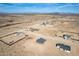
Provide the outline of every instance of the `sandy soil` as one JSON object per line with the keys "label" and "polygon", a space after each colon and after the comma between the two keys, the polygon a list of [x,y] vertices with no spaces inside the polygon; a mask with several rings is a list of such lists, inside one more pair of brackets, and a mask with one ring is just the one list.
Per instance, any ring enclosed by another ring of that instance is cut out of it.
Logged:
{"label": "sandy soil", "polygon": [[[7,15],[8,14],[4,15],[0,15],[0,55],[4,55],[17,56],[30,56],[28,55],[33,56],[55,56],[53,55],[58,56],[74,56],[79,55],[79,15],[42,15],[44,14],[40,15],[42,14],[28,15],[19,15],[13,14]],[[56,44],[58,43],[61,43],[71,46],[71,52],[69,53],[62,51],[56,48]],[[40,44],[35,41],[39,38],[42,37],[46,40],[45,43],[41,44]],[[71,36],[73,39],[70,38],[69,40],[64,40],[62,36],[64,35],[62,34],[67,34],[71,35]]]}

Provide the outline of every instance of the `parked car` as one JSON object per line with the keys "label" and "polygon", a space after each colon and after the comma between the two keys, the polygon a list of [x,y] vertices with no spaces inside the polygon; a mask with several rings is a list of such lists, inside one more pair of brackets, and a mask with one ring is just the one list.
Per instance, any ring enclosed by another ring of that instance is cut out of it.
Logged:
{"label": "parked car", "polygon": [[66,52],[70,53],[71,49],[71,47],[67,45],[61,43],[57,43],[56,46],[59,50],[62,50]]}

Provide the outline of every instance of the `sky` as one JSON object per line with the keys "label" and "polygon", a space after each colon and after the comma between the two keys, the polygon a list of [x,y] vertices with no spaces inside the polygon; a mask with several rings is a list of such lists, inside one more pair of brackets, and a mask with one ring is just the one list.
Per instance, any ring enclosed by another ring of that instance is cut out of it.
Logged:
{"label": "sky", "polygon": [[0,3],[0,13],[72,13],[79,14],[79,3]]}

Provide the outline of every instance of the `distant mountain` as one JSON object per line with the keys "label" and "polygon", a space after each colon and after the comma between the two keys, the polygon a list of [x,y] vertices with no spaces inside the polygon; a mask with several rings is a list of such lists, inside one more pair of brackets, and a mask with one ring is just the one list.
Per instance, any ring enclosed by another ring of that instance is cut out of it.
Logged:
{"label": "distant mountain", "polygon": [[16,15],[22,14],[24,15],[29,14],[27,15],[36,14],[43,14],[54,15],[79,15],[79,14],[73,13],[67,13],[61,12],[63,13],[55,12],[53,13],[0,13],[0,15],[8,15],[12,14],[10,15],[15,14],[13,15],[17,14]]}

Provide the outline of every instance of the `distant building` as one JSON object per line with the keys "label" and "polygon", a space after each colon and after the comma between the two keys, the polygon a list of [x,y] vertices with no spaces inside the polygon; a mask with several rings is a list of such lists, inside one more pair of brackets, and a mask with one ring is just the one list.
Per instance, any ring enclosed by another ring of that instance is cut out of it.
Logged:
{"label": "distant building", "polygon": [[64,34],[63,37],[65,40],[69,39],[71,36],[72,35]]}
{"label": "distant building", "polygon": [[56,46],[58,49],[66,52],[70,53],[71,49],[71,46],[63,44],[64,43],[57,43]]}
{"label": "distant building", "polygon": [[38,38],[36,41],[37,43],[42,44],[46,41],[44,38]]}

